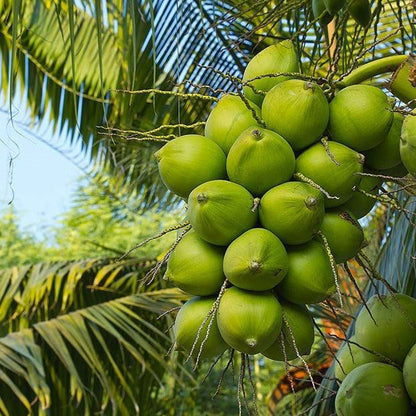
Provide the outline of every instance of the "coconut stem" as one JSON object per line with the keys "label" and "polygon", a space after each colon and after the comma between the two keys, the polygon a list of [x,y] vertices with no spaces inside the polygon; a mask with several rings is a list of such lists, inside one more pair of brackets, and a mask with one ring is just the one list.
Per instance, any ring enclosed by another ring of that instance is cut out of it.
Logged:
{"label": "coconut stem", "polygon": [[416,215],[415,213],[401,206],[397,200],[386,194],[378,195],[367,192],[355,186],[353,190],[373,199],[374,199],[386,205],[390,205],[395,209],[404,213],[404,214],[412,226],[416,227],[416,225],[408,215],[412,216]]}
{"label": "coconut stem", "polygon": [[349,267],[347,262],[343,263],[343,267],[358,293],[363,304],[365,308],[369,314],[374,323],[377,324],[374,317],[371,312],[367,304],[365,297],[362,292],[351,271]]}
{"label": "coconut stem", "polygon": [[152,93],[162,95],[166,95],[185,98],[195,98],[208,101],[212,101],[216,102],[220,100],[216,97],[195,93],[183,93],[175,91],[169,91],[154,89],[133,90],[116,89],[112,90],[119,93],[133,94],[135,95],[146,94],[150,94]]}
{"label": "coconut stem", "polygon": [[283,332],[281,332],[280,339],[281,347],[284,358],[284,362],[286,375],[289,381],[292,393],[295,394],[294,381],[292,375],[289,370],[289,366],[287,357],[285,341],[285,336]]}
{"label": "coconut stem", "polygon": [[264,135],[263,135],[262,131],[259,130],[259,129],[255,129],[251,131],[252,135],[255,139],[256,140],[258,141],[262,139]]}
{"label": "coconut stem", "polygon": [[294,178],[307,183],[309,184],[320,191],[321,192],[329,199],[339,199],[339,197],[330,195],[326,190],[316,183],[311,179],[307,177],[301,173],[300,172],[296,172],[293,176]]}
{"label": "coconut stem", "polygon": [[317,200],[316,198],[312,196],[307,196],[305,200],[305,204],[308,209],[310,209],[316,206],[317,202]]}
{"label": "coconut stem", "polygon": [[262,264],[260,262],[253,260],[250,263],[249,267],[250,271],[251,271],[255,272],[261,269]]}
{"label": "coconut stem", "polygon": [[190,231],[191,227],[189,224],[178,236],[175,241],[170,248],[159,262],[157,262],[155,266],[144,276],[143,281],[145,284],[150,285],[154,280],[157,274],[160,270],[162,266],[166,263],[169,258],[186,233]]}
{"label": "coconut stem", "polygon": [[325,150],[327,154],[333,163],[334,163],[338,166],[340,166],[340,164],[336,159],[332,153],[329,148],[328,140],[326,137],[321,139],[321,142],[324,147]]}
{"label": "coconut stem", "polygon": [[393,287],[390,284],[384,277],[383,278],[372,263],[368,256],[361,250],[358,254],[358,255],[364,262],[368,267],[372,273],[375,279],[381,281],[387,288],[389,292],[393,295],[398,291]]}
{"label": "coconut stem", "polygon": [[313,323],[315,327],[318,331],[325,343],[330,352],[330,353],[335,361],[337,362],[344,374],[345,374],[345,371],[339,359],[338,359],[336,354],[330,344],[326,338],[325,334],[324,334],[319,326],[316,322],[314,318],[313,320]]}
{"label": "coconut stem", "polygon": [[134,251],[152,241],[163,236],[168,233],[178,230],[185,227],[190,227],[189,222],[190,221],[186,221],[186,222],[175,225],[164,230],[154,236],[148,238],[130,249],[117,260],[120,261],[127,257]]}
{"label": "coconut stem", "polygon": [[301,355],[299,351],[297,346],[295,337],[284,312],[283,312],[282,316],[284,324],[287,328],[290,335],[293,347],[297,356],[302,362],[307,372],[313,388],[315,392],[317,391],[314,379],[313,378],[308,365],[307,363]]}
{"label": "coconut stem", "polygon": [[335,282],[337,293],[338,295],[341,308],[343,307],[343,304],[341,292],[339,283],[338,278],[337,266],[330,247],[328,241],[326,237],[322,231],[318,231],[317,235],[318,234],[322,240],[326,251],[330,261],[331,267]]}
{"label": "coconut stem", "polygon": [[[251,386],[252,392],[252,401],[254,409],[255,415],[257,415],[259,414],[257,404],[257,396],[256,387],[253,378],[250,363],[249,355],[246,355],[247,365],[249,380]],[[252,359],[255,360],[255,358]]]}
{"label": "coconut stem", "polygon": [[366,80],[373,78],[374,76],[394,71],[407,60],[407,55],[395,55],[375,60],[360,66],[345,76],[340,78],[336,83],[338,88],[344,88],[352,85],[359,84]]}
{"label": "coconut stem", "polygon": [[221,287],[218,295],[207,315],[202,322],[197,332],[194,342],[190,351],[187,358],[186,357],[185,363],[191,358],[193,354],[199,339],[202,331],[209,318],[209,321],[207,329],[206,334],[200,345],[195,364],[194,366],[194,370],[196,369],[199,363],[203,348],[209,336],[210,331],[216,315],[219,305],[221,299],[224,294],[228,284],[228,280],[226,278]]}
{"label": "coconut stem", "polygon": [[257,211],[258,208],[260,204],[260,198],[256,197],[253,201],[253,205],[251,211],[253,212]]}
{"label": "coconut stem", "polygon": [[213,396],[214,399],[219,393],[221,389],[222,383],[226,373],[231,365],[232,365],[235,351],[234,349],[231,349],[230,354],[229,360],[228,360],[226,365],[222,372],[219,380],[217,386],[217,388]]}
{"label": "coconut stem", "polygon": [[201,193],[199,194],[198,194],[196,198],[198,202],[202,204],[206,202],[208,198],[205,194]]}

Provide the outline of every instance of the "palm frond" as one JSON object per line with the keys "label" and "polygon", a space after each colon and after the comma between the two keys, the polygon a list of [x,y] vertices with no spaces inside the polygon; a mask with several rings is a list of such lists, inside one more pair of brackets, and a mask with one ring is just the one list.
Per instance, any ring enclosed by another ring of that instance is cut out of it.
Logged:
{"label": "palm frond", "polygon": [[30,412],[73,415],[82,412],[86,414],[107,409],[126,415],[152,411],[165,373],[180,383],[183,377],[190,383],[193,377],[179,364],[166,359],[165,354],[171,343],[170,335],[163,331],[172,324],[169,315],[158,320],[159,315],[181,304],[186,297],[183,293],[175,289],[158,289],[155,284],[146,292],[137,285],[138,279],[153,265],[152,261],[129,259],[118,263],[110,259],[95,259],[84,261],[35,265],[0,271],[0,300],[2,319],[2,337],[0,341],[0,379],[5,388],[0,392],[2,411],[14,415],[25,414]]}

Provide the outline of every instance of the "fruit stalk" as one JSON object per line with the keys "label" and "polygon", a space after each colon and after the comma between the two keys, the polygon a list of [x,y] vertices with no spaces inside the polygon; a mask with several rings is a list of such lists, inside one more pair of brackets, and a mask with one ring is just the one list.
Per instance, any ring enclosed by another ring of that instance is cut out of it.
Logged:
{"label": "fruit stalk", "polygon": [[343,78],[341,77],[337,84],[338,88],[345,88],[345,87],[361,83],[377,75],[384,74],[384,73],[396,71],[408,58],[406,55],[396,55],[375,60],[367,63],[360,66],[354,70],[349,74]]}

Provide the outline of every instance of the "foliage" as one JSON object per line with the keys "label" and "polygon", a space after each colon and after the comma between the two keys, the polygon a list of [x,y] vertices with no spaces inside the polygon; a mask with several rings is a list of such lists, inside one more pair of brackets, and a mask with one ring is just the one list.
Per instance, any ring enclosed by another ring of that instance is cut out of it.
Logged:
{"label": "foliage", "polygon": [[31,264],[36,263],[44,259],[44,253],[46,249],[45,244],[38,242],[29,230],[21,230],[17,221],[17,214],[13,208],[8,208],[0,218],[0,269],[6,268],[13,265]]}
{"label": "foliage", "polygon": [[[10,267],[41,262],[78,260],[93,258],[121,256],[129,249],[138,243],[181,221],[183,216],[183,209],[178,209],[170,212],[154,209],[141,214],[135,200],[130,194],[114,188],[111,178],[107,177],[104,187],[103,182],[97,183],[97,178],[90,179],[84,178],[75,194],[71,209],[63,214],[57,224],[47,230],[45,235],[36,235],[32,230],[21,229],[16,211],[12,208],[3,212],[0,218],[0,269]],[[163,254],[173,243],[175,236],[171,233],[162,238],[152,241],[132,254],[143,259],[153,259]]]}
{"label": "foliage", "polygon": [[[19,415],[33,411],[38,414],[89,414],[100,409],[104,412],[117,409],[117,413],[131,415],[140,411],[149,415],[157,406],[157,398],[164,372],[168,371],[174,377],[181,372],[179,363],[169,363],[165,358],[165,352],[171,341],[159,328],[171,324],[169,316],[157,321],[158,315],[179,304],[185,297],[175,289],[157,289],[157,284],[149,288],[138,286],[138,282],[154,263],[131,258],[121,263],[107,259],[73,262],[47,263],[1,270],[0,303],[1,326],[0,351],[0,378],[2,386],[0,397],[0,409],[4,414]],[[143,289],[152,290],[144,294]]]}

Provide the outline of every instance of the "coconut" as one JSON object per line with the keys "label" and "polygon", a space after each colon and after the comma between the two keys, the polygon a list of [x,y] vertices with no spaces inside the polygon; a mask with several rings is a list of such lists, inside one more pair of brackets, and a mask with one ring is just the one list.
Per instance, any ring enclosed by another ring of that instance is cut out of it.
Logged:
{"label": "coconut", "polygon": [[318,230],[324,215],[324,199],[322,193],[308,184],[300,182],[287,182],[273,188],[266,193],[261,200],[260,204],[259,215],[261,224],[276,235],[286,244],[292,245],[297,244],[302,244],[312,239]]}
{"label": "coconut", "polygon": [[[179,349],[182,349],[189,354],[196,339],[200,327],[207,316],[215,301],[214,297],[203,298],[201,297],[194,297],[183,305],[180,309],[177,315],[174,326],[175,343]],[[209,334],[202,349],[201,358],[211,358],[217,356],[222,353],[227,349],[227,345],[222,338],[217,325],[217,319],[215,316],[210,328]],[[201,345],[206,336],[208,326],[210,322],[210,318],[208,318],[201,331],[193,352],[193,358],[197,358]]]}
{"label": "coconut", "polygon": [[371,149],[384,141],[388,134],[393,121],[393,113],[387,96],[381,89],[367,85],[354,85],[341,90],[330,103],[330,112],[329,129],[332,139],[358,151],[363,151]]}
{"label": "coconut", "polygon": [[371,19],[371,8],[370,4],[368,0],[352,0],[349,6],[349,11],[354,20],[361,26],[366,27],[370,23]]}
{"label": "coconut", "polygon": [[212,245],[201,239],[195,232],[191,230],[184,236],[175,249],[169,259],[165,276],[169,280],[182,290],[195,296],[206,296],[218,293],[225,277],[223,271],[223,261],[225,248]]}
{"label": "coconut", "polygon": [[[314,341],[314,327],[312,318],[307,308],[303,305],[298,305],[282,300],[281,303],[283,314],[282,330],[276,341],[267,349],[262,353],[268,358],[278,361],[289,361],[303,355],[309,355]],[[283,337],[284,351],[282,344]]]}
{"label": "coconut", "polygon": [[406,357],[403,368],[403,373],[405,385],[408,393],[413,402],[416,403],[416,343],[410,350]]}
{"label": "coconut", "polygon": [[280,136],[276,133],[272,131],[260,128],[252,127],[243,132],[231,148],[227,158],[227,172],[230,180],[243,186],[255,195],[261,195],[274,186],[287,181],[292,177],[295,167],[295,156],[289,144]]}
{"label": "coconut", "polygon": [[211,112],[206,122],[205,129],[205,136],[217,143],[223,150],[227,154],[232,145],[241,133],[248,128],[252,126],[259,126],[253,114],[253,112],[260,118],[260,110],[258,106],[247,100],[251,108],[248,108],[242,99],[238,96],[226,94],[217,103]]}
{"label": "coconut", "polygon": [[[356,191],[349,200],[342,205],[342,208],[348,210],[354,215],[356,219],[360,219],[369,213],[372,209],[377,201],[373,198]],[[357,188],[367,192],[374,195],[378,195],[379,189],[382,183],[382,180],[376,177],[366,176],[362,176],[359,184]]]}
{"label": "coconut", "polygon": [[203,183],[193,190],[189,196],[188,203],[188,218],[193,228],[202,239],[212,244],[219,245],[227,245],[237,237],[249,229],[254,227],[257,221],[257,212],[253,209],[254,201],[253,197],[246,189],[239,185],[228,181],[220,180]]}
{"label": "coconut", "polygon": [[303,245],[288,247],[289,268],[286,276],[283,280],[277,287],[277,292],[287,300],[297,304],[309,304],[318,303],[328,298],[335,290],[335,282],[329,258],[327,253],[323,245],[313,240]]}
{"label": "coconut", "polygon": [[409,55],[406,60],[397,69],[393,75],[390,83],[388,87],[392,94],[403,102],[407,104],[411,108],[416,108],[416,55]]}
{"label": "coconut", "polygon": [[402,125],[405,117],[399,113],[394,113],[393,123],[385,140],[375,147],[364,153],[365,159],[365,164],[368,168],[376,170],[384,170],[393,168],[401,163],[400,150],[400,140]]}
{"label": "coconut", "polygon": [[347,0],[323,0],[325,6],[329,13],[333,15],[335,14],[345,5],[346,1]]}
{"label": "coconut", "polygon": [[367,304],[376,322],[376,325],[365,308],[362,309],[356,320],[355,331],[357,342],[368,347],[369,350],[375,351],[400,365],[402,364],[409,350],[416,342],[416,300],[409,296],[402,294],[393,294],[395,295],[373,296],[367,303]]}
{"label": "coconut", "polygon": [[335,400],[336,414],[340,416],[407,416],[409,408],[409,400],[404,385],[402,372],[393,366],[382,363],[367,363],[351,371],[342,383]]}
{"label": "coconut", "polygon": [[[246,82],[254,78],[270,74],[287,73],[299,72],[298,58],[293,43],[289,40],[285,40],[268,47],[254,56],[247,65],[243,77],[243,82]],[[277,77],[266,77],[249,82],[244,88],[244,95],[251,101],[260,106],[263,100],[263,95],[255,93],[250,86],[254,87],[257,90],[267,92],[280,82],[288,79],[287,75]]]}
{"label": "coconut", "polygon": [[337,264],[345,262],[355,256],[363,246],[364,240],[364,233],[362,228],[352,213],[344,209],[334,209],[326,213],[322,222],[320,229],[327,239],[331,251]]}
{"label": "coconut", "polygon": [[262,115],[267,127],[279,134],[289,142],[293,149],[300,150],[305,148],[315,142],[321,137],[327,126],[329,117],[329,105],[326,97],[322,90],[317,84],[307,81],[293,79],[282,82],[277,85],[266,94],[262,107]]}
{"label": "coconut", "polygon": [[342,144],[330,141],[328,144],[329,151],[335,159],[337,163],[334,162],[327,153],[323,145],[318,143],[309,148],[299,155],[296,161],[296,171],[307,177],[319,185],[332,196],[339,198],[337,199],[330,199],[325,196],[325,207],[335,207],[343,204],[353,195],[354,189],[360,182],[360,176],[356,173],[361,173],[363,170],[364,157],[360,154]]}
{"label": "coconut", "polygon": [[190,192],[199,185],[207,181],[226,178],[226,161],[225,154],[218,145],[202,136],[194,134],[190,134],[176,138],[165,145],[154,154],[157,161],[160,175],[167,188],[176,194],[186,199]]}
{"label": "coconut", "polygon": [[274,234],[267,230],[260,228],[253,228],[243,234],[231,243],[226,251],[224,259],[224,272],[229,281],[236,286],[243,289],[258,291],[262,291],[270,289],[277,285],[286,275],[288,267],[288,259],[286,250],[283,244]]}
{"label": "coconut", "polygon": [[410,174],[416,177],[416,115],[410,115],[405,118],[402,129],[400,147],[400,153],[403,164],[407,170]]}
{"label": "coconut", "polygon": [[394,177],[399,178],[401,178],[405,176],[409,173],[405,166],[401,163],[393,168],[375,172],[381,175]]}
{"label": "coconut", "polygon": [[314,19],[318,19],[319,17],[319,21],[321,25],[326,25],[330,23],[333,17],[331,15],[326,8],[324,0],[312,0],[312,8]]}
{"label": "coconut", "polygon": [[364,364],[372,362],[378,362],[382,359],[376,355],[357,345],[357,341],[355,335],[350,338],[351,343],[349,345],[345,342],[337,355],[337,360],[335,360],[335,375],[337,379],[343,381],[348,374],[354,369]]}
{"label": "coconut", "polygon": [[241,352],[251,354],[255,354],[263,351],[270,346],[280,333],[282,322],[282,312],[280,304],[277,299],[270,291],[262,292],[245,291],[236,287],[232,287],[226,290],[220,301],[218,312],[218,326],[223,339],[233,348]]}

